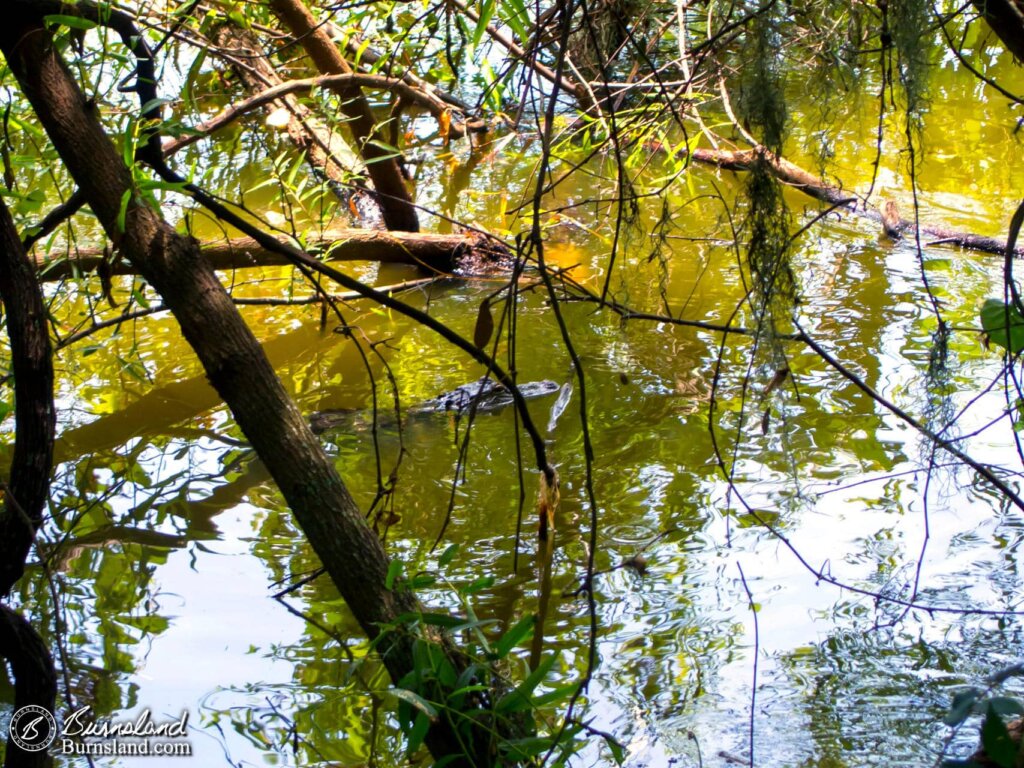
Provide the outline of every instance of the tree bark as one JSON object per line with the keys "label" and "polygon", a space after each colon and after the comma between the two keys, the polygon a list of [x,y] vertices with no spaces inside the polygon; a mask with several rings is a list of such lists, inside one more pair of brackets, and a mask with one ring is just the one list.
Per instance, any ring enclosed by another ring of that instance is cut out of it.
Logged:
{"label": "tree bark", "polygon": [[[486,265],[508,256],[508,251],[498,248],[495,241],[477,237],[471,234],[450,235],[349,229],[324,232],[320,237],[307,243],[307,250],[322,252],[327,261],[375,261],[416,266],[431,272],[447,274],[456,269],[463,257],[470,257],[474,264]],[[136,266],[122,258],[110,259],[105,248],[82,248],[70,255],[55,258],[36,256],[33,261],[42,281],[52,281],[103,269],[110,275],[137,273]],[[282,255],[267,249],[249,237],[242,237],[201,245],[202,254],[214,270],[229,270],[250,267],[275,266],[291,263]]]}
{"label": "tree bark", "polygon": [[[0,656],[8,660],[15,679],[15,712],[23,707],[32,705],[42,708],[53,715],[56,696],[56,674],[52,658],[45,643],[29,622],[5,605],[0,605]],[[4,768],[44,768],[53,764],[47,750],[26,751],[17,746],[8,734],[4,764]],[[41,735],[46,731],[38,730]]]}
{"label": "tree bark", "polygon": [[[55,424],[53,396],[53,371],[46,310],[32,264],[22,244],[8,209],[0,198],[0,293],[6,313],[14,379],[16,427],[10,478],[0,516],[0,596],[6,597],[24,571],[24,564],[45,510],[52,464]],[[5,605],[0,604],[0,657],[7,659],[15,680],[15,711],[32,704],[53,714],[56,694],[56,672],[46,644],[28,621]],[[53,764],[47,751],[25,751],[8,735],[4,763],[5,768],[40,768]]]}
{"label": "tree bark", "polygon": [[[386,589],[389,561],[377,536],[372,532],[327,455],[279,381],[251,330],[247,327],[194,240],[175,232],[134,190],[131,173],[101,126],[95,105],[89,102],[75,83],[40,15],[23,6],[11,7],[0,30],[0,50],[57,151],[112,241],[164,299],[203,365],[211,383],[231,409],[236,420],[275,481],[319,558],[367,636],[374,640],[383,662],[396,684],[414,670],[414,633],[385,630],[400,616],[420,608],[412,593],[402,588]],[[451,766],[486,765],[492,761],[481,748],[472,758],[463,757],[465,746],[451,719],[442,715],[431,724],[425,741],[436,758],[452,755]],[[123,216],[120,204],[126,193],[132,195]]]}
{"label": "tree bark", "polygon": [[1020,0],[973,0],[973,4],[1006,47],[1019,62],[1024,62],[1024,3]]}
{"label": "tree bark", "polygon": [[22,245],[8,209],[0,198],[0,293],[7,316],[7,331],[10,341],[15,393],[16,434],[9,484],[0,516],[0,596],[6,596],[23,573],[24,563],[37,530],[42,522],[48,494],[52,466],[55,420],[53,397],[53,370],[46,311],[33,266]]}
{"label": "tree bark", "polygon": [[[397,161],[385,147],[387,140],[379,131],[371,107],[358,86],[345,86],[337,89],[341,109],[348,118],[351,129],[377,193],[386,225],[389,230],[419,231],[417,215]],[[351,74],[352,70],[323,28],[300,0],[270,0],[269,6],[307,52],[317,69],[323,74]]]}

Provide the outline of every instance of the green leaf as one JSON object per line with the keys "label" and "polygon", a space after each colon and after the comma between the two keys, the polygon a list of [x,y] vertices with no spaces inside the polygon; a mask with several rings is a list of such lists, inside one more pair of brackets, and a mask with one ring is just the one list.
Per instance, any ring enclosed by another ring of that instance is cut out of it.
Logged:
{"label": "green leaf", "polygon": [[503,741],[499,746],[505,753],[505,760],[509,763],[529,760],[531,758],[536,757],[549,751],[552,745],[552,736],[535,736]]}
{"label": "green leaf", "polygon": [[125,474],[125,478],[129,480],[133,483],[143,488],[147,488],[152,487],[152,481],[140,465],[134,463],[130,463]]}
{"label": "green leaf", "polygon": [[980,689],[972,687],[955,695],[952,702],[950,710],[943,719],[944,724],[953,727],[959,725],[970,715],[975,703],[982,692]]}
{"label": "green leaf", "polygon": [[524,639],[533,632],[535,624],[535,616],[531,614],[522,618],[503,635],[498,641],[495,646],[494,651],[499,659],[503,658]]}
{"label": "green leaf", "polygon": [[528,39],[530,35],[527,26],[530,16],[524,4],[523,0],[503,0],[498,9],[503,21],[510,27],[520,41],[524,41]]}
{"label": "green leaf", "polygon": [[408,735],[408,740],[406,748],[407,755],[411,757],[420,747],[424,740],[430,725],[430,718],[423,712],[418,712],[414,724]]}
{"label": "green leaf", "polygon": [[403,563],[398,560],[392,560],[389,564],[385,582],[385,588],[390,591],[392,590],[396,579],[400,574],[403,568]]}
{"label": "green leaf", "polygon": [[95,28],[97,25],[93,22],[78,16],[57,14],[47,15],[43,17],[44,24],[59,24],[71,28],[83,30],[87,31]]}
{"label": "green leaf", "polygon": [[457,553],[460,546],[456,543],[448,546],[440,556],[438,559],[438,565],[442,568],[450,564]]}
{"label": "green leaf", "polygon": [[157,97],[142,104],[139,110],[140,115],[148,115],[150,112],[162,107],[173,103],[172,99],[163,98]]}
{"label": "green leaf", "polygon": [[535,707],[542,707],[551,704],[566,701],[573,696],[578,688],[578,683],[571,683],[559,687],[547,693],[534,697],[532,702]]}
{"label": "green leaf", "polygon": [[432,719],[436,718],[438,714],[436,707],[428,701],[418,694],[410,690],[402,688],[390,688],[386,692],[399,700],[407,703]]}
{"label": "green leaf", "polygon": [[410,581],[410,587],[413,589],[420,589],[432,586],[436,583],[436,578],[433,574],[427,573],[417,573]]}
{"label": "green leaf", "polygon": [[981,741],[985,752],[990,760],[1002,768],[1014,768],[1017,751],[1017,747],[1010,737],[1005,724],[1001,717],[989,706],[981,731]]}
{"label": "green leaf", "polygon": [[126,230],[126,219],[128,206],[132,196],[132,190],[130,189],[126,189],[121,199],[118,215],[116,221],[116,225],[119,232],[124,233]]}
{"label": "green leaf", "polygon": [[494,707],[495,711],[499,713],[520,711],[530,709],[533,705],[531,698],[532,693],[549,672],[560,655],[555,652],[543,659],[535,670],[515,689],[498,700]]}
{"label": "green leaf", "polygon": [[465,623],[465,619],[463,617],[437,613],[424,613],[420,615],[420,619],[423,624],[448,628],[453,628],[461,625]]}
{"label": "green leaf", "polygon": [[492,586],[495,582],[495,578],[492,576],[484,576],[476,579],[468,585],[464,587],[459,592],[464,595],[470,595]]}
{"label": "green leaf", "polygon": [[990,698],[988,704],[989,709],[999,715],[1004,716],[1017,716],[1024,715],[1024,705],[1017,699],[1011,697],[1001,696]]}
{"label": "green leaf", "polygon": [[480,44],[486,32],[486,29],[490,22],[494,12],[496,3],[495,0],[486,0],[480,7],[478,21],[472,37],[472,45],[474,49]]}
{"label": "green leaf", "polygon": [[625,758],[625,751],[623,745],[608,734],[604,738],[606,744],[611,752],[614,759],[617,765],[623,765]]}
{"label": "green leaf", "polygon": [[433,768],[443,768],[455,762],[464,760],[466,755],[460,754],[451,754],[443,757],[439,760],[435,762]]}
{"label": "green leaf", "polygon": [[367,145],[371,145],[385,154],[364,160],[366,164],[377,162],[381,162],[389,159],[401,156],[400,150],[393,146],[377,139],[372,139],[367,142]]}
{"label": "green leaf", "polygon": [[981,325],[985,333],[992,342],[1014,353],[1021,351],[1024,347],[1024,317],[1012,306],[998,299],[987,299],[980,312]]}
{"label": "green leaf", "polygon": [[227,15],[232,22],[242,29],[250,29],[251,23],[243,12],[239,10],[229,11]]}

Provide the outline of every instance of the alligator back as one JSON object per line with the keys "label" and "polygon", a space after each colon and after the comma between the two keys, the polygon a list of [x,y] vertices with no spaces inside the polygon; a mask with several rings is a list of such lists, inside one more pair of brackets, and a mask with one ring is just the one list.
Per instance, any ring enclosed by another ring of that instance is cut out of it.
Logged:
{"label": "alligator back", "polygon": [[[501,383],[485,377],[477,381],[462,385],[439,396],[408,407],[404,412],[411,416],[435,413],[452,413],[458,418],[474,409],[478,413],[489,413],[498,411],[512,404],[514,399],[510,391]],[[365,414],[361,411],[343,410],[326,410],[312,414],[310,418],[311,427],[316,434],[341,426],[357,424]],[[530,399],[553,394],[559,390],[558,384],[549,380],[541,380],[517,385],[524,399]]]}

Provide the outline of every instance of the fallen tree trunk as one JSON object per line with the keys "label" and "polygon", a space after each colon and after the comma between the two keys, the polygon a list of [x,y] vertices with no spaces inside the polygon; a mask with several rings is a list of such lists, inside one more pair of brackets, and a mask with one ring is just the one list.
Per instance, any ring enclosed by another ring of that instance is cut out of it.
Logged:
{"label": "fallen tree trunk", "polygon": [[[465,259],[480,264],[502,261],[509,253],[500,242],[473,233],[452,235],[354,229],[325,231],[317,239],[307,242],[306,250],[334,261],[373,261],[413,265],[435,273],[452,273]],[[35,261],[40,281],[53,281],[99,270],[108,275],[135,274],[138,269],[121,257],[111,257],[108,249],[90,248],[56,258],[37,256]],[[286,265],[291,262],[278,253],[270,251],[251,238],[241,237],[201,245],[202,254],[215,270],[230,270],[249,267]]]}
{"label": "fallen tree trunk", "polygon": [[[937,226],[915,227],[914,222],[900,217],[891,203],[884,204],[882,210],[862,205],[859,197],[832,184],[762,147],[743,150],[733,150],[698,148],[689,153],[692,160],[734,171],[749,171],[764,156],[772,173],[779,181],[804,193],[813,198],[853,214],[879,222],[888,234],[895,236],[913,236],[918,233],[928,241],[924,245],[954,245],[967,249],[1003,255],[1006,249],[1006,242],[999,239]],[[1016,256],[1024,256],[1024,246],[1015,249]]]}

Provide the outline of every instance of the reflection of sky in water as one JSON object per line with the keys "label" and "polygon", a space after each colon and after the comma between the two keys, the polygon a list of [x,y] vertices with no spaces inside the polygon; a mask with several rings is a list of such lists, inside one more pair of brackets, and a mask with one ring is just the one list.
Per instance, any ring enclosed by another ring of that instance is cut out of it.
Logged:
{"label": "reflection of sky in water", "polygon": [[[169,628],[155,642],[133,681],[139,686],[139,706],[152,706],[157,712],[189,707],[193,756],[189,759],[202,765],[225,764],[225,755],[244,764],[263,764],[250,743],[240,737],[226,720],[220,728],[210,727],[208,706],[227,712],[233,708],[251,709],[262,704],[260,697],[244,692],[250,684],[287,685],[295,679],[293,665],[267,652],[273,647],[300,642],[306,629],[303,621],[289,613],[270,597],[266,567],[249,553],[254,519],[261,511],[244,504],[216,517],[223,538],[203,546],[212,551],[174,552],[160,570],[159,579],[173,593],[160,597],[161,610],[173,617]],[[163,762],[181,764],[186,761],[167,759]]]}

